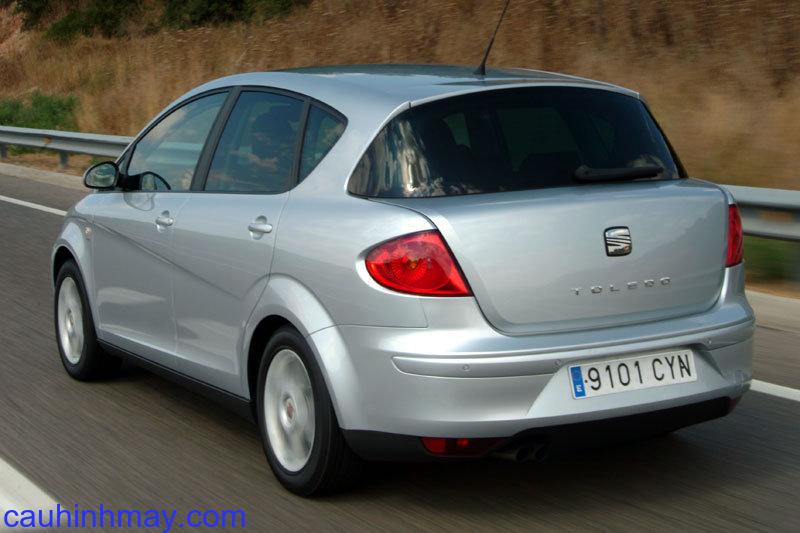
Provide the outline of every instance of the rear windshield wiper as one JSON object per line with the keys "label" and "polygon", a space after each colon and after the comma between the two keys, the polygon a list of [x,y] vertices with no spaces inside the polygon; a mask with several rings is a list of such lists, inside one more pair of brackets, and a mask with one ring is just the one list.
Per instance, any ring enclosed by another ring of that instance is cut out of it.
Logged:
{"label": "rear windshield wiper", "polygon": [[591,168],[585,165],[580,165],[574,172],[574,177],[576,180],[589,182],[610,181],[620,181],[656,177],[663,172],[663,168],[659,166],[626,167],[622,168]]}

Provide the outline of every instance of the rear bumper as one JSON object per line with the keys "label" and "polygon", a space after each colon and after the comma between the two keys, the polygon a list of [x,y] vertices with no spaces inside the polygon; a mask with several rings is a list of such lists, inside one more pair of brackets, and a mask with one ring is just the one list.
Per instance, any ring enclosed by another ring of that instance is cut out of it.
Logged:
{"label": "rear bumper", "polygon": [[[599,445],[605,445],[670,432],[691,425],[722,417],[731,412],[738,400],[724,397],[686,405],[639,414],[594,421],[525,430],[513,436],[501,440],[482,456],[528,447],[533,448],[545,447],[548,451],[564,451]],[[345,430],[345,438],[352,449],[362,458],[373,461],[425,461],[447,459],[462,459],[465,457],[444,457],[431,454],[424,448],[419,437],[367,431]]]}
{"label": "rear bumper", "polygon": [[[717,304],[706,313],[651,323],[578,332],[524,336],[502,335],[488,326],[473,298],[422,299],[429,323],[429,328],[400,328],[339,326],[323,329],[308,337],[321,363],[342,429],[350,431],[452,438],[510,438],[526,431],[637,415],[720,399],[737,399],[747,390],[751,377],[753,315],[742,290],[742,266],[727,270],[723,292]],[[572,399],[567,366],[575,363],[614,358],[660,350],[689,347],[695,354],[698,380],[693,382],[577,400]]]}

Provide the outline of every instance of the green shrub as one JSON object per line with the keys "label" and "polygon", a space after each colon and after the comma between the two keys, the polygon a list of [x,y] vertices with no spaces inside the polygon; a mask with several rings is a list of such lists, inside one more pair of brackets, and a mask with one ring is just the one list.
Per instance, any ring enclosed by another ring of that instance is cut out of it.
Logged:
{"label": "green shrub", "polygon": [[309,0],[247,0],[249,14],[252,18],[253,15],[264,18],[284,15],[290,12],[294,7],[307,5]]}
{"label": "green shrub", "polygon": [[237,21],[248,18],[247,8],[245,0],[164,0],[163,22],[167,25],[182,28]]}
{"label": "green shrub", "polygon": [[81,34],[89,36],[96,32],[106,37],[119,37],[125,35],[125,23],[138,9],[138,2],[126,0],[94,0],[84,9],[75,9],[70,11],[63,17],[52,24],[46,33],[47,37],[59,42],[69,42]]}
{"label": "green shrub", "polygon": [[745,239],[745,264],[748,277],[754,280],[768,281],[787,280],[800,280],[800,244],[796,243],[748,236]]}
{"label": "green shrub", "polygon": [[249,20],[255,16],[262,18],[284,15],[299,5],[307,5],[309,0],[164,0],[164,13],[161,21],[166,25],[182,28]]}
{"label": "green shrub", "polygon": [[[0,98],[0,125],[46,129],[66,130],[71,131],[77,129],[74,115],[74,111],[77,103],[75,97],[69,96],[47,95],[35,90],[27,99],[11,98]],[[12,153],[28,153],[36,151],[35,149],[20,147],[12,147]]]}
{"label": "green shrub", "polygon": [[49,0],[4,0],[3,5],[7,6],[15,2],[15,12],[22,15],[23,25],[23,29],[31,29],[37,26],[48,11],[50,4]]}
{"label": "green shrub", "polygon": [[[80,35],[90,35],[96,31],[107,37],[124,36],[126,23],[141,8],[141,0],[92,0],[81,2],[74,0],[0,0],[0,7],[15,6],[14,11],[23,15],[23,27],[29,30],[48,22],[54,13],[63,13],[65,7],[71,8],[67,13],[47,27],[46,36],[59,42],[68,42]],[[296,6],[308,4],[308,0],[162,0],[163,8],[162,25],[183,28],[250,20],[255,17],[263,19],[286,14]]]}
{"label": "green shrub", "polygon": [[44,129],[75,130],[76,126],[74,115],[77,100],[72,96],[48,95],[35,90],[27,99],[13,98],[0,98],[0,124],[10,126],[24,127]]}
{"label": "green shrub", "polygon": [[46,37],[53,40],[64,43],[70,42],[80,34],[89,35],[93,29],[89,24],[86,18],[85,12],[78,10],[73,10],[63,17],[51,25],[45,33]]}

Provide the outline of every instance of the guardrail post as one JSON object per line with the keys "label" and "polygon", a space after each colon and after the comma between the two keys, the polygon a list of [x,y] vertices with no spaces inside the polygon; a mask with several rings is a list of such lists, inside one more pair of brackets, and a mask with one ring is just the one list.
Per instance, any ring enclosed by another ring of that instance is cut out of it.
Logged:
{"label": "guardrail post", "polygon": [[64,169],[67,167],[68,163],[69,154],[66,152],[59,152],[59,162],[60,168]]}
{"label": "guardrail post", "polygon": [[8,158],[7,157],[7,146],[4,144],[0,144],[0,160]]}

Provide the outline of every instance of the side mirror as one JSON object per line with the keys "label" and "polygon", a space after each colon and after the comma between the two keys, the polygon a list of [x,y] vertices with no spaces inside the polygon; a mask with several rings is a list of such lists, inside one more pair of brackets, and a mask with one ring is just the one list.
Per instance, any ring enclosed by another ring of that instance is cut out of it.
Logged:
{"label": "side mirror", "polygon": [[90,167],[84,174],[84,185],[89,188],[94,189],[109,189],[116,186],[119,176],[119,168],[115,162],[108,161],[96,164]]}

